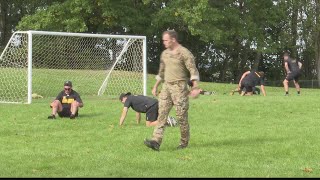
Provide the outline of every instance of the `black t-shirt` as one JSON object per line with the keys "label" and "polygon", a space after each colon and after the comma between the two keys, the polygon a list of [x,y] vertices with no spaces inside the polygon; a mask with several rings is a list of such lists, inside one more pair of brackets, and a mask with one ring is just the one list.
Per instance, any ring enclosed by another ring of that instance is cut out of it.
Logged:
{"label": "black t-shirt", "polygon": [[288,67],[291,72],[299,72],[300,68],[299,70],[298,60],[290,58],[289,57],[287,61],[284,61],[288,63]]}
{"label": "black t-shirt", "polygon": [[243,82],[245,82],[251,86],[262,85],[266,84],[265,83],[264,78],[264,76],[261,76],[258,72],[254,71],[251,71],[248,75],[244,77]]}
{"label": "black t-shirt", "polygon": [[150,107],[159,102],[158,101],[158,100],[153,98],[141,95],[129,95],[126,100],[124,104],[124,107],[130,108],[130,107],[137,112],[144,113],[146,113],[149,108]]}
{"label": "black t-shirt", "polygon": [[66,94],[64,90],[60,92],[56,98],[56,100],[59,100],[62,104],[63,108],[71,108],[71,103],[75,101],[80,102],[78,103],[82,103],[82,99],[81,99],[79,94],[76,91],[72,90],[71,91],[69,95]]}

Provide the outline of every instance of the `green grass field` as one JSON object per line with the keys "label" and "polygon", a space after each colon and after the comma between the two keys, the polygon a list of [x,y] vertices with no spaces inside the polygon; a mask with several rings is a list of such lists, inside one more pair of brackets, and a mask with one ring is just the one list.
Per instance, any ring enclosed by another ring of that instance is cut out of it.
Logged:
{"label": "green grass field", "polygon": [[[144,121],[137,125],[133,111],[130,111],[123,127],[118,126],[122,105],[117,99],[93,96],[81,96],[86,106],[80,110],[80,117],[75,120],[65,119],[48,120],[47,117],[50,113],[49,103],[53,98],[37,99],[31,105],[17,104],[0,104],[1,121],[0,142],[0,177],[320,177],[320,126],[319,117],[320,109],[319,102],[320,90],[302,89],[302,96],[296,96],[294,89],[290,89],[291,95],[285,98],[282,88],[266,87],[268,96],[241,97],[237,95],[229,96],[230,90],[236,86],[229,84],[205,83],[201,82],[200,86],[208,90],[215,90],[217,95],[207,96],[201,96],[197,99],[190,99],[189,119],[191,130],[191,136],[189,148],[182,150],[176,150],[180,136],[178,127],[168,127],[159,153],[144,146],[143,141],[145,137],[151,137],[153,129],[145,127]],[[149,83],[149,91],[154,81],[152,79]]]}

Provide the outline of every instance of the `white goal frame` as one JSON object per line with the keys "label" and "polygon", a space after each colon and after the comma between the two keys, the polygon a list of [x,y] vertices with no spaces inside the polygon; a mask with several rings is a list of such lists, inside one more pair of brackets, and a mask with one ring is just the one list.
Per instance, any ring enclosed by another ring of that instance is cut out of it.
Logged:
{"label": "white goal frame", "polygon": [[[79,33],[63,32],[41,31],[18,31],[13,33],[8,43],[2,52],[0,57],[0,61],[2,61],[3,56],[9,46],[14,40],[17,34],[27,34],[28,38],[27,43],[28,41],[27,50],[27,100],[26,104],[32,104],[32,95],[33,91],[32,84],[32,78],[33,66],[32,68],[33,61],[32,56],[33,58],[33,50],[32,52],[33,44],[33,35],[41,35],[64,36],[83,37],[102,38],[123,38],[128,39],[124,47],[120,53],[116,58],[116,60],[111,69],[105,78],[105,79],[97,93],[98,96],[102,95],[108,86],[108,80],[110,75],[120,59],[132,42],[132,39],[137,39],[142,40],[143,44],[142,50],[143,56],[142,54],[143,70],[143,82],[141,82],[143,85],[143,95],[147,95],[147,45],[146,36],[122,35],[101,34]],[[22,103],[20,102],[9,102],[0,100],[0,103]]]}

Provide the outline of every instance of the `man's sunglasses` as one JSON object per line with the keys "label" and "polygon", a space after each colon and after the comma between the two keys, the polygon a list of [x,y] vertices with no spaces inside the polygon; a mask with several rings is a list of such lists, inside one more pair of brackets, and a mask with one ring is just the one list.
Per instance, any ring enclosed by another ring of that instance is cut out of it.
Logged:
{"label": "man's sunglasses", "polygon": [[70,91],[72,89],[70,88],[64,88],[64,90]]}

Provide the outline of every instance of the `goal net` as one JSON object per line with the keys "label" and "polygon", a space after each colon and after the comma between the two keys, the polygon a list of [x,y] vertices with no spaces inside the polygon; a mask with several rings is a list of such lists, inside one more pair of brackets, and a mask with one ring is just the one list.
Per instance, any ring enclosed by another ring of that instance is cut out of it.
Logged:
{"label": "goal net", "polygon": [[28,31],[24,32],[15,32],[12,36],[0,57],[0,102],[17,103],[31,103],[33,94],[44,97],[55,97],[63,88],[64,81],[69,80],[73,82],[73,87],[81,96],[85,95],[116,96],[124,92],[131,92],[135,94],[146,94],[146,36],[140,36],[111,35],[97,34],[71,33],[37,31]]}

